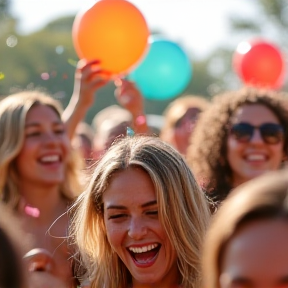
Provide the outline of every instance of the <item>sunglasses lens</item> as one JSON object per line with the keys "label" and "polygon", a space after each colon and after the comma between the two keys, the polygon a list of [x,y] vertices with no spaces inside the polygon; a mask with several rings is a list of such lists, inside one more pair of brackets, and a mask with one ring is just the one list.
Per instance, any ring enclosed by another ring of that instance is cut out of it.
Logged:
{"label": "sunglasses lens", "polygon": [[261,126],[260,129],[261,134],[265,142],[269,144],[276,144],[282,141],[284,137],[284,130],[282,126],[278,124],[270,123],[266,123]]}
{"label": "sunglasses lens", "polygon": [[232,126],[231,129],[230,133],[240,142],[249,142],[253,134],[253,130],[254,130],[253,126],[250,125],[245,123],[240,123]]}

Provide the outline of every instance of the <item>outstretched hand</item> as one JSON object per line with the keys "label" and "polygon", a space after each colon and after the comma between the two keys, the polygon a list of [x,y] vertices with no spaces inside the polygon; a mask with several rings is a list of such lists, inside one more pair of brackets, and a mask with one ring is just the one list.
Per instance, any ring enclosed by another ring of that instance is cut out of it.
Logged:
{"label": "outstretched hand", "polygon": [[62,114],[62,118],[66,125],[68,136],[71,140],[72,139],[77,125],[82,121],[86,114],[88,110],[92,105],[95,100],[95,93],[99,88],[103,86],[109,81],[111,77],[110,73],[102,70],[100,61],[96,60],[88,62],[85,60],[80,60],[77,65],[75,73],[75,79],[73,93],[68,105]]}
{"label": "outstretched hand", "polygon": [[101,87],[105,85],[110,79],[110,73],[106,72],[101,69],[101,64],[99,60],[96,60],[88,62],[85,60],[80,60],[77,65],[75,73],[75,77],[73,95],[77,96],[82,105],[88,105],[89,107],[93,104],[95,92]]}
{"label": "outstretched hand", "polygon": [[121,106],[129,111],[134,116],[132,117],[136,117],[143,114],[144,108],[144,104],[143,97],[140,91],[133,82],[130,81],[125,79],[119,79],[115,80],[115,82],[116,87],[115,92],[115,96],[117,100]]}
{"label": "outstretched hand", "polygon": [[133,127],[136,133],[144,133],[148,132],[148,126],[147,128],[146,118],[144,110],[144,100],[142,94],[135,84],[128,80],[119,78],[114,81],[116,87],[115,92],[115,96],[118,102],[122,107],[126,109],[132,114],[133,118]]}
{"label": "outstretched hand", "polygon": [[61,279],[57,276],[56,266],[52,255],[46,249],[40,248],[36,248],[31,250],[26,254],[24,255],[23,259],[28,271],[28,283],[29,287],[34,288],[56,288],[54,287],[61,288],[67,288],[71,287],[71,283],[66,282]]}

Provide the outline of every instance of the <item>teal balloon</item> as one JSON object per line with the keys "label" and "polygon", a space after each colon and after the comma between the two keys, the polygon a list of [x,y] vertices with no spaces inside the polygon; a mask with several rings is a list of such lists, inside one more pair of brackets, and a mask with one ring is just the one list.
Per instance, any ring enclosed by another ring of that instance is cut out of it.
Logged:
{"label": "teal balloon", "polygon": [[166,39],[152,38],[150,41],[150,47],[148,52],[144,58],[132,72],[128,76],[129,80],[134,81],[146,99],[157,100],[164,100],[176,97],[183,92],[191,80],[192,76],[192,64],[189,58],[182,48],[176,43]]}

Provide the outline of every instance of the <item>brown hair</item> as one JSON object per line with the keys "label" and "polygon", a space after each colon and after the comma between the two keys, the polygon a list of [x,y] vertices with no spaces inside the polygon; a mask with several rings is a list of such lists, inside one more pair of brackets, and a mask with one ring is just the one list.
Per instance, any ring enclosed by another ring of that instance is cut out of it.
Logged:
{"label": "brown hair", "polygon": [[288,170],[274,171],[247,182],[241,185],[232,192],[223,203],[214,217],[209,228],[204,242],[203,265],[203,275],[205,287],[214,288],[220,288],[219,282],[221,259],[224,250],[227,244],[237,231],[246,224],[256,220],[277,219],[282,219],[288,223]]}
{"label": "brown hair", "polygon": [[[270,90],[265,90],[249,87],[245,87],[236,91],[231,91],[214,97],[211,105],[207,110],[202,113],[191,138],[191,143],[188,149],[187,156],[187,160],[190,167],[196,175],[198,181],[200,181],[207,193],[210,193],[217,200],[222,201],[227,195],[232,188],[231,181],[232,172],[226,157],[227,153],[226,143],[228,134],[227,127],[236,110],[241,106],[248,104],[260,104],[265,106],[273,112],[278,118],[283,127],[288,127],[288,108],[287,95],[283,93]],[[287,155],[288,143],[288,131],[285,129],[284,144],[284,151]]]}

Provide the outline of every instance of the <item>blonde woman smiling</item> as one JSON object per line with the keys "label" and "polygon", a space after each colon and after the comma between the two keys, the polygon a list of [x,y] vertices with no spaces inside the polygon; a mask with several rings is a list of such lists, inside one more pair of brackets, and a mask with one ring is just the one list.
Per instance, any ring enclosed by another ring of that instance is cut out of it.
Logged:
{"label": "blonde woman smiling", "polygon": [[70,232],[73,243],[77,245],[79,250],[77,258],[82,259],[82,266],[88,270],[84,277],[89,279],[92,288],[165,287],[165,288],[180,287],[186,288],[190,287],[197,288],[201,286],[200,263],[201,248],[210,214],[207,201],[182,157],[176,150],[156,137],[141,136],[123,138],[115,143],[98,163],[88,188],[77,200],[72,210],[74,216],[72,220]]}

